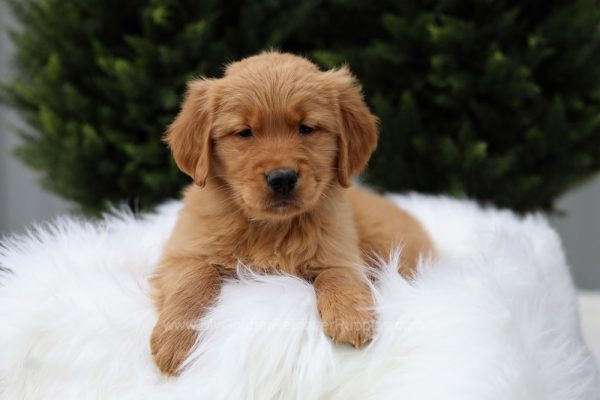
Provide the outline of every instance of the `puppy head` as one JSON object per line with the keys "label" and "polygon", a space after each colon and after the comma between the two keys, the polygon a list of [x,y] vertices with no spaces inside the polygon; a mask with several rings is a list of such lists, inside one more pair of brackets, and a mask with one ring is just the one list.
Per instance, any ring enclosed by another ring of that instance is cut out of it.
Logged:
{"label": "puppy head", "polygon": [[201,79],[190,82],[181,112],[169,127],[166,139],[180,168],[194,179],[197,185],[204,186],[208,180],[213,180],[222,188],[231,191],[232,197],[249,216],[256,219],[276,219],[288,217],[308,211],[318,203],[330,185],[350,186],[350,179],[364,168],[376,145],[377,137],[377,119],[369,111],[363,99],[360,87],[347,68],[322,72],[306,59],[289,54],[267,52],[228,65],[223,79]]}

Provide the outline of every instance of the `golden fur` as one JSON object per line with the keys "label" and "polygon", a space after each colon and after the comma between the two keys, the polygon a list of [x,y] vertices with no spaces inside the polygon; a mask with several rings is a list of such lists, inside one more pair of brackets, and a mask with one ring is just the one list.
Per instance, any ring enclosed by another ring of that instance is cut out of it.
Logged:
{"label": "golden fur", "polygon": [[[238,262],[264,273],[284,272],[313,281],[325,332],[336,342],[344,342],[359,347],[371,339],[373,332],[373,299],[361,265],[372,260],[371,253],[386,257],[394,245],[404,246],[400,272],[409,277],[419,255],[433,252],[430,239],[417,220],[382,197],[349,187],[352,178],[363,169],[376,145],[378,120],[369,111],[363,100],[360,87],[346,68],[322,72],[306,59],[289,54],[266,52],[229,65],[223,78],[192,80],[179,115],[170,126],[166,138],[179,167],[193,178],[196,184],[186,189],[183,208],[152,283],[160,315],[151,338],[152,355],[161,372],[175,375],[197,338],[193,325],[214,302],[219,293],[222,277],[235,275]],[[291,196],[282,202],[274,198],[264,178],[268,172],[281,167],[297,171],[298,182]],[[310,128],[308,133],[299,131],[300,125]]]}

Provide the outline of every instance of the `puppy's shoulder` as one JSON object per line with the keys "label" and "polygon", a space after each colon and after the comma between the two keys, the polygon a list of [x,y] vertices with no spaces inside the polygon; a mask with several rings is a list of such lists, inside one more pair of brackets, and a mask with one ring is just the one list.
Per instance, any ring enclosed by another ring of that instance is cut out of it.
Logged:
{"label": "puppy's shoulder", "polygon": [[240,216],[239,210],[232,206],[230,199],[223,198],[224,194],[208,186],[201,188],[195,185],[191,185],[184,190],[183,205],[169,243],[169,249],[176,248],[178,253],[213,253],[216,242],[220,243],[220,247],[226,247],[229,243],[227,238],[236,237],[243,229],[243,220]]}
{"label": "puppy's shoulder", "polygon": [[209,184],[202,188],[194,184],[190,184],[183,192],[183,205],[182,214],[190,214],[200,218],[220,218],[225,215],[237,214],[238,208],[233,206],[231,197],[224,190]]}
{"label": "puppy's shoulder", "polygon": [[409,236],[414,238],[418,241],[428,242],[428,236],[421,224],[414,216],[407,212],[385,197],[364,189],[352,187],[346,190],[352,206],[354,217],[354,221],[361,236],[365,237],[380,236],[381,239],[389,242],[390,238],[401,236],[405,237]]}
{"label": "puppy's shoulder", "polygon": [[376,209],[383,207],[382,211],[390,211],[389,207],[393,207],[393,211],[398,208],[391,201],[380,195],[366,189],[353,186],[345,190],[355,212],[359,212],[363,210]]}

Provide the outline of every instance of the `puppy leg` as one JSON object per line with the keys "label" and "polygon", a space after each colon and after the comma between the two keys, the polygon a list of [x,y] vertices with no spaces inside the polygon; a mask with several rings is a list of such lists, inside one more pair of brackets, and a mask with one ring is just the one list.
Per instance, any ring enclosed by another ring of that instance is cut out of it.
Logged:
{"label": "puppy leg", "polygon": [[349,343],[358,349],[371,340],[373,335],[375,320],[375,315],[372,309],[374,304],[372,294],[361,273],[353,268],[338,267],[325,269],[317,275],[314,281],[314,285],[317,295],[318,307],[324,327],[325,333],[332,338],[335,343]]}
{"label": "puppy leg", "polygon": [[153,330],[151,338],[151,350],[155,362],[164,375],[176,375],[181,364],[189,354],[197,339],[197,332],[194,325],[202,316],[208,307],[212,305],[220,292],[221,278],[220,273],[214,266],[191,259],[177,259],[164,262],[159,269],[159,274],[154,282],[158,287],[157,303],[159,307],[159,319]]}

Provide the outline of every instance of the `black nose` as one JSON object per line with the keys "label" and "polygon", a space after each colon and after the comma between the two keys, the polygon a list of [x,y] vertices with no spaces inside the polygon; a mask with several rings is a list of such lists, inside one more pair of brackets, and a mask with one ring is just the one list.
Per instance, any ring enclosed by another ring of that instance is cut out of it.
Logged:
{"label": "black nose", "polygon": [[293,170],[289,169],[277,169],[271,171],[267,173],[266,178],[268,184],[271,189],[276,193],[282,195],[286,195],[292,191],[295,188],[298,178],[297,172]]}

